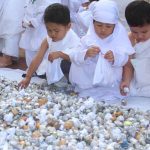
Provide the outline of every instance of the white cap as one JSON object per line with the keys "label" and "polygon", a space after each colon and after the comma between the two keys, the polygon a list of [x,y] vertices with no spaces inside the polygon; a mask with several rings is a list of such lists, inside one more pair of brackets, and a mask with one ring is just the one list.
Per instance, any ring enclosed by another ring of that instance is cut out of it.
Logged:
{"label": "white cap", "polygon": [[116,24],[118,21],[119,17],[119,13],[118,8],[116,2],[115,2],[111,0],[101,0],[95,3],[92,11],[93,13],[93,19],[96,21],[104,23]]}
{"label": "white cap", "polygon": [[90,1],[88,0],[81,0],[81,2],[82,4]]}

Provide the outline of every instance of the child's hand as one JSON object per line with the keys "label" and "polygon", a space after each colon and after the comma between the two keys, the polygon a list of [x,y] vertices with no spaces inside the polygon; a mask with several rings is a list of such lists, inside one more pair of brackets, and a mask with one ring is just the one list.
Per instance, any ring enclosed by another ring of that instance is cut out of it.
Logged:
{"label": "child's hand", "polygon": [[29,22],[29,27],[34,28],[34,27],[31,22],[30,20]]}
{"label": "child's hand", "polygon": [[125,86],[126,87],[129,88],[129,83],[124,81],[122,81],[120,85],[120,91],[121,95],[126,96],[127,94],[128,93],[124,91]]}
{"label": "child's hand", "polygon": [[17,85],[22,89],[27,88],[28,84],[29,85],[31,78],[27,77],[26,77]]}
{"label": "child's hand", "polygon": [[52,62],[56,59],[58,59],[60,57],[59,52],[51,52],[48,57],[48,60]]}
{"label": "child's hand", "polygon": [[22,21],[22,28],[26,28],[29,27],[29,23],[24,21]]}
{"label": "child's hand", "polygon": [[104,56],[104,58],[108,60],[110,62],[114,62],[114,56],[112,51],[110,49]]}
{"label": "child's hand", "polygon": [[92,47],[88,49],[86,53],[85,58],[90,57],[95,57],[100,51],[99,47],[93,46]]}

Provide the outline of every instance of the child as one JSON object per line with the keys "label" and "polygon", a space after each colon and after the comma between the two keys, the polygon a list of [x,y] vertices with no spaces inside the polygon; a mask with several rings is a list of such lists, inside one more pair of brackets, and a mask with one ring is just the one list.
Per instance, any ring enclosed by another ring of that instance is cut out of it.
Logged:
{"label": "child", "polygon": [[131,31],[130,38],[135,49],[136,50],[134,56],[131,57],[134,59],[129,60],[127,64],[125,65],[123,74],[123,78],[120,87],[122,96],[127,94],[123,91],[124,87],[130,87],[130,95],[133,96],[141,96],[150,97],[150,70],[150,5],[148,2],[144,1],[136,1],[131,3],[127,6],[125,13],[125,15]]}
{"label": "child", "polygon": [[50,84],[59,81],[63,76],[63,74],[61,70],[60,65],[62,59],[66,59],[69,60],[69,56],[68,56],[71,51],[71,49],[77,45],[79,45],[78,44],[80,40],[76,34],[70,29],[71,25],[70,20],[70,15],[68,7],[57,3],[51,5],[46,8],[44,15],[44,20],[48,35],[48,37],[44,39],[38,52],[36,56],[33,60],[27,72],[25,79],[20,82],[19,86],[21,86],[21,88],[26,88],[28,85],[30,81],[33,74],[36,70],[44,58],[45,56],[45,60],[47,63],[47,69],[46,73],[48,84]]}
{"label": "child", "polygon": [[[20,48],[24,49],[25,51],[25,55],[27,67],[29,67],[34,57],[39,49],[42,42],[46,35],[47,35],[45,26],[43,20],[43,15],[46,8],[48,6],[51,4],[55,3],[59,0],[52,0],[54,1],[48,0],[28,0],[27,4],[26,5],[25,14],[23,19],[22,24],[25,29],[24,33],[23,33],[19,44]],[[42,63],[36,71],[37,75],[41,75],[45,74],[46,69],[44,63]]]}
{"label": "child", "polygon": [[70,70],[70,81],[75,87],[75,91],[79,92],[80,96],[86,97],[89,96],[93,97],[95,99],[110,100],[114,100],[120,98],[121,96],[119,92],[119,84],[121,80],[122,72],[122,66],[126,63],[128,59],[128,55],[133,53],[134,51],[130,42],[127,34],[123,26],[119,23],[118,18],[118,11],[116,3],[110,0],[101,0],[97,2],[93,8],[92,12],[93,16],[93,20],[86,35],[81,39],[81,43],[76,53],[75,51],[70,54],[70,58],[72,62]]}
{"label": "child", "polygon": [[3,67],[7,67],[11,65],[12,63],[12,57],[19,57],[19,47],[18,45],[22,31],[23,31],[22,24],[22,20],[24,13],[25,0],[0,0],[0,52],[4,53],[2,54],[4,55],[0,57],[0,68]]}

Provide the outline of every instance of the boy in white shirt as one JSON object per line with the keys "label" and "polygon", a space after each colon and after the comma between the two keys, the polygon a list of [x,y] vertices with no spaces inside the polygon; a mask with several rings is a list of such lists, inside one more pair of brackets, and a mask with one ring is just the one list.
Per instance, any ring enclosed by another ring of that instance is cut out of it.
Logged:
{"label": "boy in white shirt", "polygon": [[124,67],[124,69],[122,81],[120,86],[121,94],[124,95],[128,94],[123,91],[124,87],[129,87],[130,91],[129,95],[134,96],[139,96],[150,97],[150,70],[150,5],[148,2],[144,1],[134,1],[127,6],[125,13],[127,21],[129,25],[131,31],[130,36],[129,34],[132,44],[135,49],[135,53]]}
{"label": "boy in white shirt", "polygon": [[[47,7],[51,4],[58,2],[60,1],[58,0],[28,0],[28,1],[25,8],[25,14],[23,19],[22,24],[25,29],[21,37],[19,45],[20,47],[21,48],[25,50],[25,55],[27,67],[29,67],[33,59],[37,53],[43,40],[47,34],[45,26],[43,19],[43,15],[46,8]],[[36,72],[37,75],[41,75],[45,74],[46,69],[44,64],[45,63],[41,64]]]}
{"label": "boy in white shirt", "polygon": [[22,87],[20,88],[26,88],[30,82],[31,78],[33,74],[37,69],[42,61],[45,61],[46,67],[46,73],[48,85],[49,84],[57,82],[64,76],[62,70],[61,72],[60,64],[62,60],[62,59],[69,60],[69,55],[72,51],[72,48],[76,46],[79,42],[80,40],[76,34],[71,30],[70,15],[68,7],[57,3],[58,4],[53,4],[46,8],[44,15],[44,20],[47,31],[48,36],[44,39],[38,52],[28,69],[26,77],[18,85]]}

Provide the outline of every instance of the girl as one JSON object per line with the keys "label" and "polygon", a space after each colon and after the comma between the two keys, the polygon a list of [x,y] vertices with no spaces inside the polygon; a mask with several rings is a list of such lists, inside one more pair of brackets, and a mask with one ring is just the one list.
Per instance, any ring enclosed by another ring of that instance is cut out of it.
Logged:
{"label": "girl", "polygon": [[96,99],[111,100],[117,99],[121,97],[119,90],[119,84],[121,80],[122,74],[122,67],[128,60],[128,55],[129,55],[135,52],[129,40],[125,29],[118,20],[119,16],[118,15],[118,9],[116,3],[110,0],[101,0],[95,3],[92,12],[93,16],[93,20],[86,35],[81,39],[81,43],[77,48],[78,51],[74,51],[70,56],[72,62],[69,76],[71,82],[75,87],[75,91],[79,92],[80,96],[85,97],[90,96]]}

